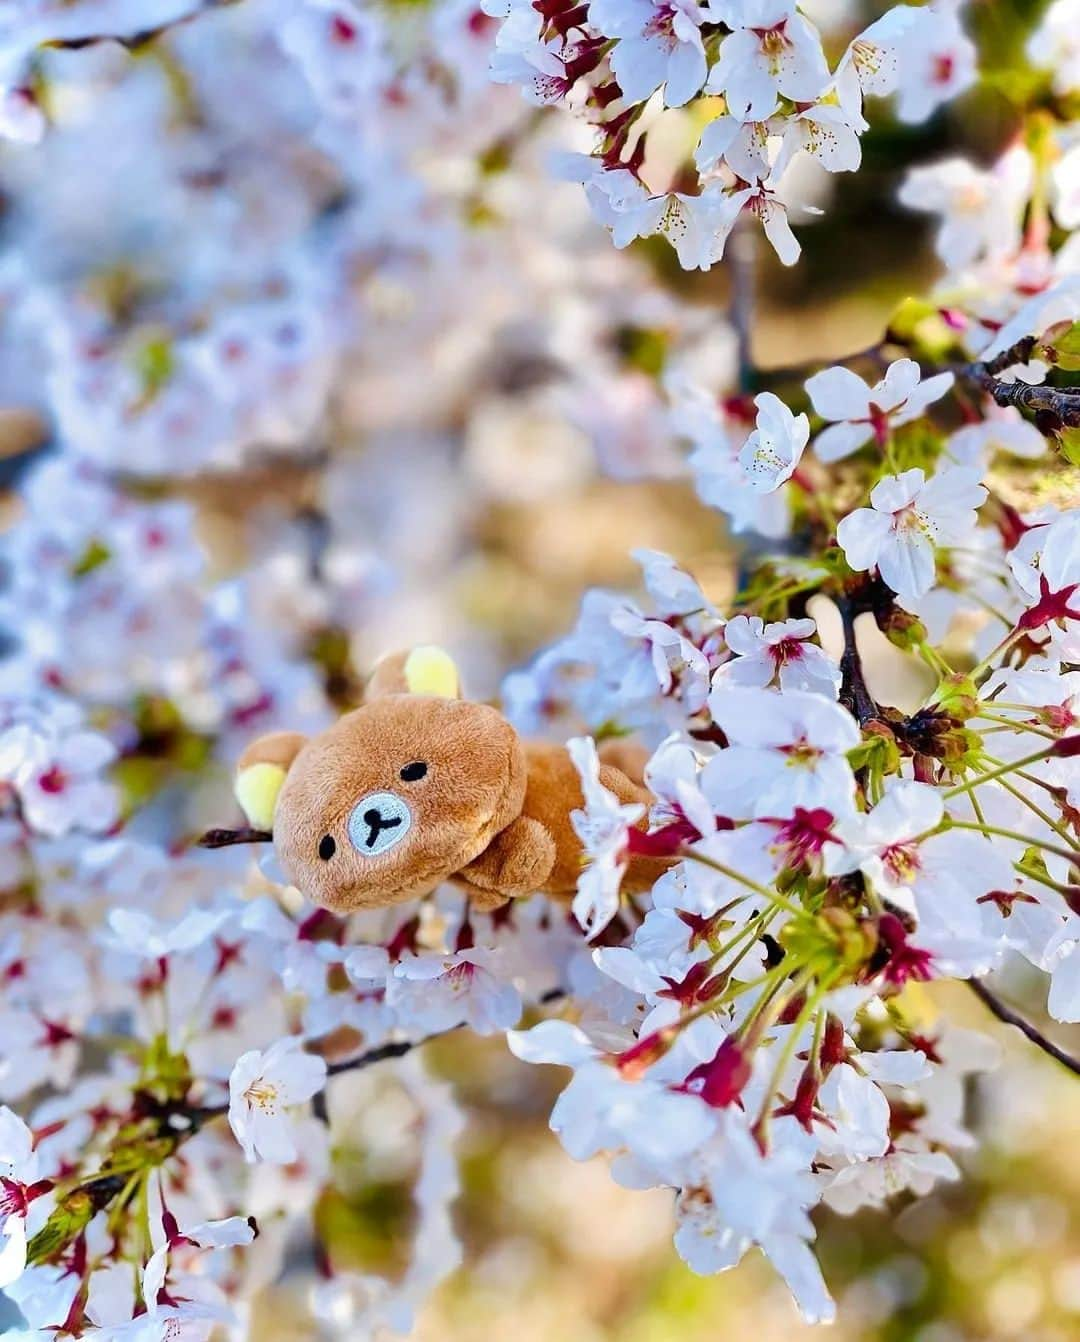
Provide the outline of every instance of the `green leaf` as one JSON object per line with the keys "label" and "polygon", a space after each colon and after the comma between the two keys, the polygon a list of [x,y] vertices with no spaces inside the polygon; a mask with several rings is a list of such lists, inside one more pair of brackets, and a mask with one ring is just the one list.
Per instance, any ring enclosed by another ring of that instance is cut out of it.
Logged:
{"label": "green leaf", "polygon": [[1043,344],[1051,359],[1059,367],[1068,371],[1080,370],[1080,322],[1074,322],[1068,325],[1063,324],[1045,336]]}
{"label": "green leaf", "polygon": [[77,1188],[60,1202],[53,1211],[44,1225],[30,1240],[27,1247],[27,1262],[32,1265],[52,1261],[76,1238],[89,1223],[96,1211],[95,1200],[88,1191],[82,1188]]}

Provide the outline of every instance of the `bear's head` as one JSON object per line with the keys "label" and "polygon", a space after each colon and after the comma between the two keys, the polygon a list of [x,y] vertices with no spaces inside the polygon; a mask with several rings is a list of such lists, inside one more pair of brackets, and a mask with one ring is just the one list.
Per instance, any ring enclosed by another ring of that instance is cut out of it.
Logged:
{"label": "bear's head", "polygon": [[[383,659],[369,682],[364,704],[315,737],[279,732],[258,739],[242,753],[236,777],[236,795],[252,827],[247,836],[272,838],[277,857],[289,880],[317,904],[337,913],[387,906],[426,894],[481,854],[497,833],[511,823],[522,810],[526,781],[525,756],[516,732],[495,708],[458,698],[458,676],[451,660],[439,649],[425,648]],[[231,841],[227,830],[205,837],[208,846]]]}

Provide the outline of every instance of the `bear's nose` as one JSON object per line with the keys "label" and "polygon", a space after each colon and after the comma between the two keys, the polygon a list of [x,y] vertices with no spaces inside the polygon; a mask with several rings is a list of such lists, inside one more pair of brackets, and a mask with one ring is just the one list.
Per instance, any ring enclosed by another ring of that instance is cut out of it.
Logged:
{"label": "bear's nose", "polygon": [[360,854],[372,856],[385,852],[403,839],[411,826],[412,820],[411,812],[402,798],[392,792],[376,792],[363,797],[354,807],[348,820],[348,833],[351,844]]}

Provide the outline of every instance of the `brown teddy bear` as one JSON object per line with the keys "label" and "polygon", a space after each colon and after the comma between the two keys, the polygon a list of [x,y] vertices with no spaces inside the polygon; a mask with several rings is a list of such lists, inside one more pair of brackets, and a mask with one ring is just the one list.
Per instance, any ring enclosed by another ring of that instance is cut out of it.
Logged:
{"label": "brown teddy bear", "polygon": [[[395,904],[428,894],[447,879],[466,890],[478,910],[491,910],[514,898],[540,892],[559,898],[572,899],[582,864],[582,846],[571,823],[571,812],[584,804],[579,777],[565,746],[521,739],[497,709],[461,699],[456,667],[441,649],[426,647],[384,658],[368,682],[363,705],[314,738],[282,731],[255,740],[239,759],[235,792],[252,829],[209,832],[201,842],[206,846],[270,839],[288,879],[319,905],[340,914]],[[623,803],[652,801],[640,778],[645,752],[613,741],[602,754],[600,781]],[[634,892],[649,888],[667,864],[663,859],[634,856],[627,869],[623,889]]]}

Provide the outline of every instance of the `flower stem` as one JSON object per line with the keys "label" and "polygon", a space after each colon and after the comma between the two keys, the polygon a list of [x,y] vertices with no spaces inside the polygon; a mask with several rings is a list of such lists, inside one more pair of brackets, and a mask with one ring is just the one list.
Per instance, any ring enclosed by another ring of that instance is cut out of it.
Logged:
{"label": "flower stem", "polygon": [[957,785],[944,794],[947,800],[969,791],[973,788],[985,783],[993,781],[1009,773],[1014,772],[1030,764],[1041,761],[1050,755],[1051,749],[1043,749],[1009,763],[1003,764],[991,771],[983,773],[974,778]]}
{"label": "flower stem", "polygon": [[[813,993],[808,996],[790,1030],[779,1055],[756,1121],[752,1128],[761,1150],[767,1149],[769,1124],[773,1102],[778,1096],[785,1072],[793,1057],[802,1031],[818,1010],[821,1002],[830,990],[836,978],[835,973],[821,980]],[[808,967],[793,987],[793,995],[804,988],[813,974],[813,969]]]}
{"label": "flower stem", "polygon": [[992,835],[1011,839],[1022,843],[1027,847],[1037,847],[1058,856],[1071,863],[1080,862],[1080,848],[1070,850],[1046,843],[1036,838],[1017,831],[996,826],[966,821],[957,820],[950,818],[948,827],[978,832],[988,836]]}
{"label": "flower stem", "polygon": [[777,908],[796,916],[801,914],[802,910],[777,892],[755,882],[733,869],[704,854],[684,846],[677,854],[681,858],[694,861],[711,869],[726,877],[739,883],[767,900]]}

